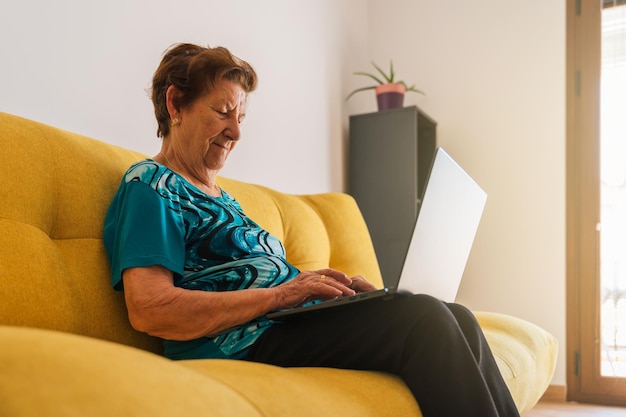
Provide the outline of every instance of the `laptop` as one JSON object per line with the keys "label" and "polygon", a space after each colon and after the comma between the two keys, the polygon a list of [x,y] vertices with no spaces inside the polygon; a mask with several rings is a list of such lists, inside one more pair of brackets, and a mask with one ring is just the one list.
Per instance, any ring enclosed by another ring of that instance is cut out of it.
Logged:
{"label": "laptop", "polygon": [[385,297],[392,297],[397,293],[428,294],[447,302],[451,302],[455,300],[486,202],[487,195],[480,187],[443,148],[437,147],[410,242],[405,255],[400,275],[384,282],[397,282],[396,287],[377,290],[320,302],[290,309],[272,312],[267,315],[268,319],[283,320],[299,317],[328,309]]}

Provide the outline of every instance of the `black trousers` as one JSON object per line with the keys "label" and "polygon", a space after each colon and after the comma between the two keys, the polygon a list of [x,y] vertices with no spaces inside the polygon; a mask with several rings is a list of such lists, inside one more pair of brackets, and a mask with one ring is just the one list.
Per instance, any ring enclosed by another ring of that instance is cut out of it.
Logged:
{"label": "black trousers", "polygon": [[473,314],[466,308],[457,304],[445,303],[427,295],[399,295],[389,300],[374,300],[334,309],[274,326],[264,333],[248,353],[247,360],[283,366],[308,366],[381,371],[396,374],[404,380],[416,399],[424,416],[518,417],[519,413],[501,375],[485,338]]}

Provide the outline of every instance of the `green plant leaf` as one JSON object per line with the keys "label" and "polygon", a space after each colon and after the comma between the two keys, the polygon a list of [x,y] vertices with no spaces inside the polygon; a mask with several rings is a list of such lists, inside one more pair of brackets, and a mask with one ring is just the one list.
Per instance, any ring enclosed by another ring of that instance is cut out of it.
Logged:
{"label": "green plant leaf", "polygon": [[[391,72],[391,76],[389,76],[378,66],[373,62],[371,62],[372,64],[376,69],[383,77],[386,81],[388,83],[392,83],[393,81],[393,69]],[[380,81],[379,80],[380,84],[384,84],[384,82]]]}
{"label": "green plant leaf", "polygon": [[406,92],[414,92],[424,95],[426,94],[422,91],[415,88],[415,85],[407,86],[407,84],[403,81],[399,81],[398,84],[401,84],[405,86]]}
{"label": "green plant leaf", "polygon": [[369,77],[376,81],[376,82],[380,84],[384,84],[384,82],[375,76],[369,73],[363,72],[355,72],[352,74],[357,75],[361,75]]}
{"label": "green plant leaf", "polygon": [[370,87],[365,87],[359,88],[351,92],[346,98],[346,100],[347,100],[355,94],[362,91],[371,90],[376,88],[376,86],[368,86]]}

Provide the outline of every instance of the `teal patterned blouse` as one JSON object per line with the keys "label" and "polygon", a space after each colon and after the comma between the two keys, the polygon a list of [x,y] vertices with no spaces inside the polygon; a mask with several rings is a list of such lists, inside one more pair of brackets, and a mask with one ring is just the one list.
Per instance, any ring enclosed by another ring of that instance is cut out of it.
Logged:
{"label": "teal patterned blouse", "polygon": [[[126,173],[106,215],[104,233],[104,241],[111,265],[112,283],[115,289],[122,290],[122,273],[126,268],[160,265],[174,272],[174,284],[182,288],[205,291],[231,291],[249,288],[269,288],[288,281],[298,273],[297,269],[286,261],[283,244],[245,215],[237,201],[223,189],[221,198],[209,196],[166,167],[148,158],[131,166]],[[189,341],[164,341],[165,355],[172,359],[220,358],[242,358],[247,350],[272,323],[263,316],[248,323],[225,331],[217,335]]]}

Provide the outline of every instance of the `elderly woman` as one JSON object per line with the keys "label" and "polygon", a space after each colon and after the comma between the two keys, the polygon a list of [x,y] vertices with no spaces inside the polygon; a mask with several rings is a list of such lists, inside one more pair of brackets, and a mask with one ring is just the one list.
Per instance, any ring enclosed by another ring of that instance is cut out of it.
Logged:
{"label": "elderly woman", "polygon": [[332,299],[374,289],[362,276],[350,277],[338,270],[300,271],[288,262],[282,243],[246,216],[235,199],[216,184],[216,177],[240,139],[240,125],[245,118],[247,95],[256,88],[257,78],[252,67],[223,48],[209,48],[182,43],[167,50],[153,78],[152,95],[162,148],[154,158],[140,161],[129,168],[107,213],[104,236],[112,268],[113,287],[124,292],[132,327],[163,339],[165,355],[173,359],[210,358],[234,358],[286,366],[317,366],[384,371],[399,375],[412,391],[425,416],[518,416],[517,410],[474,315],[461,305],[444,303],[426,295],[403,295],[384,302],[374,301],[319,314],[300,321],[276,322],[266,319],[267,312],[296,306],[315,300]]}

